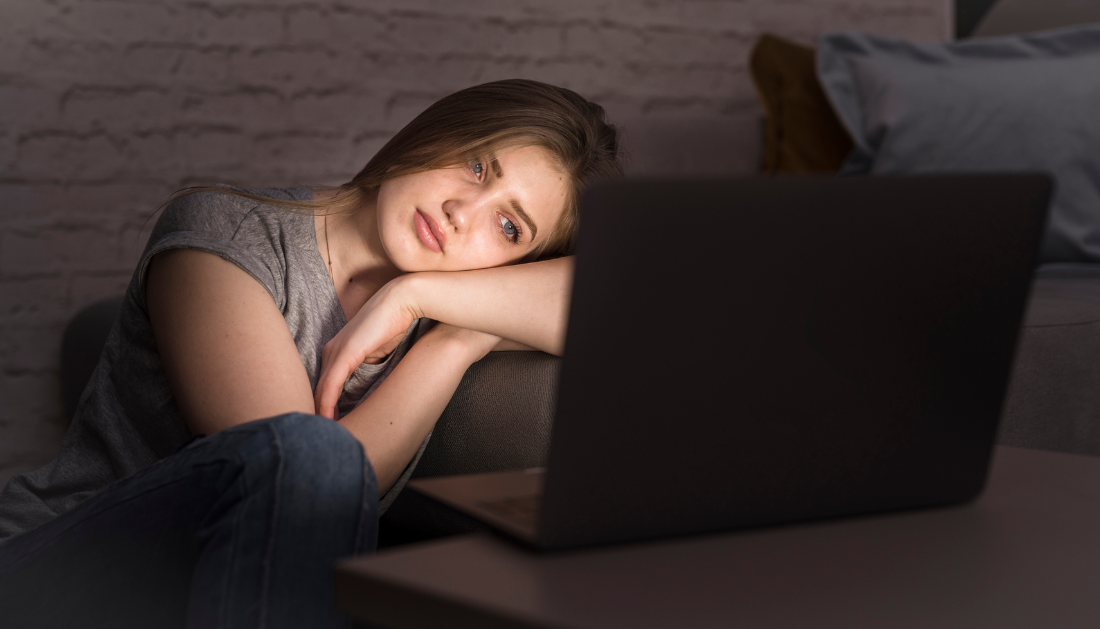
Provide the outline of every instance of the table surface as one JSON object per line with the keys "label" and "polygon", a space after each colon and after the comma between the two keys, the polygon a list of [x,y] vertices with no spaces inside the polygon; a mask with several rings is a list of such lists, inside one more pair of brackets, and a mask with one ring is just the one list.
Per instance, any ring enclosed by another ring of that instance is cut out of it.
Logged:
{"label": "table surface", "polygon": [[796,525],[588,550],[541,554],[492,535],[466,536],[401,547],[341,562],[337,567],[337,599],[341,609],[391,627],[632,627],[813,627],[818,628],[905,627],[1098,627],[1100,619],[1100,458],[997,446],[986,491],[975,503],[964,506]]}

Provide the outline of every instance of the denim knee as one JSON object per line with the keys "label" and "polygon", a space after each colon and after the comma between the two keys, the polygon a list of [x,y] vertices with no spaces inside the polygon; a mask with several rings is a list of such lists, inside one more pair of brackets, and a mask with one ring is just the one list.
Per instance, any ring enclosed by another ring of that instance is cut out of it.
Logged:
{"label": "denim knee", "polygon": [[[222,606],[206,604],[220,597],[243,604],[227,604],[225,617],[251,618],[252,610],[262,609],[276,626],[314,626],[322,616],[336,613],[332,582],[333,564],[340,558],[373,551],[377,540],[377,483],[361,444],[339,423],[314,415],[291,413],[227,429],[235,443],[223,441],[240,465],[232,505],[211,527],[210,540],[191,587],[196,610],[223,613]],[[220,594],[227,569],[233,592]],[[203,618],[195,626],[214,625]]]}
{"label": "denim knee", "polygon": [[360,443],[349,431],[337,422],[319,416],[300,413],[291,413],[264,420],[274,435],[280,461],[280,483],[285,490],[299,491],[312,497],[316,507],[323,508],[327,504],[345,499],[353,500],[366,491],[378,495],[373,470]]}

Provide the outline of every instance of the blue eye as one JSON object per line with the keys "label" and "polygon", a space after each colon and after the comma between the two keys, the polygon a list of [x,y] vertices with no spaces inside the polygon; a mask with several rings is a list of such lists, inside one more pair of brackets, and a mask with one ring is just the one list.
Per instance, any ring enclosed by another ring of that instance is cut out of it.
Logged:
{"label": "blue eye", "polygon": [[517,225],[502,215],[498,215],[501,229],[502,232],[509,241],[514,244],[518,244],[519,238],[522,232]]}
{"label": "blue eye", "polygon": [[471,168],[476,176],[480,178],[483,172],[483,168],[484,168],[483,164],[479,161],[475,161],[471,163]]}

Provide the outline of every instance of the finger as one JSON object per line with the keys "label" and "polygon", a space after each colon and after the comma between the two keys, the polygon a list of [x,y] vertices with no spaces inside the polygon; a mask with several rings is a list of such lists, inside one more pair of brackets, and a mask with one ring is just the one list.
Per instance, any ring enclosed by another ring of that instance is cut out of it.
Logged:
{"label": "finger", "polygon": [[318,382],[315,392],[315,402],[317,414],[330,419],[335,419],[335,409],[339,396],[338,390],[335,395],[331,392],[333,388],[332,384],[335,380],[331,367],[328,367],[323,370]]}
{"label": "finger", "polygon": [[317,387],[318,413],[331,419],[337,419],[337,404],[342,393],[344,384],[356,367],[363,362],[362,360],[342,361],[337,358],[333,362],[331,366],[325,369]]}
{"label": "finger", "polygon": [[317,386],[315,390],[315,412],[317,415],[331,419],[329,414],[322,401],[322,395],[325,378],[323,376],[319,378]]}
{"label": "finger", "polygon": [[326,408],[324,393],[330,379],[330,374],[331,370],[328,361],[322,360],[322,369],[317,381],[314,391],[315,413],[324,417],[331,418],[331,409]]}
{"label": "finger", "polygon": [[321,416],[330,419],[334,419],[335,404],[329,401],[327,397],[322,394],[317,400],[317,408],[316,413]]}

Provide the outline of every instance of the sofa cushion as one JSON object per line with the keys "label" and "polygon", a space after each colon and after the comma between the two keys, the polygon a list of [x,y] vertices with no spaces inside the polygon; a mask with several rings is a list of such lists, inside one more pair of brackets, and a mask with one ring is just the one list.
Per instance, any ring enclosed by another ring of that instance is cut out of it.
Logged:
{"label": "sofa cushion", "polygon": [[60,374],[61,394],[66,419],[72,421],[81,396],[99,361],[104,345],[121,309],[123,298],[118,296],[96,302],[78,312],[67,325],[62,340]]}
{"label": "sofa cushion", "polygon": [[981,20],[972,34],[975,37],[988,37],[1064,27],[1093,22],[1100,22],[1100,3],[1095,0],[997,0]]}
{"label": "sofa cushion", "polygon": [[1048,171],[1058,180],[1040,258],[1047,262],[1100,262],[1100,115],[1100,28],[1099,24],[1046,32],[948,43],[917,43],[860,33],[828,33],[819,39],[817,53],[819,75],[826,92],[856,144],[844,167],[846,173],[904,174],[953,171]]}
{"label": "sofa cushion", "polygon": [[1000,426],[998,442],[1007,445],[1095,455],[1100,457],[1100,265],[1047,265],[1038,269],[1015,358],[1013,371]]}

